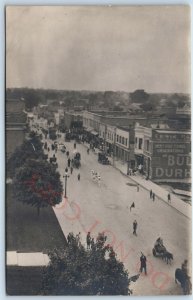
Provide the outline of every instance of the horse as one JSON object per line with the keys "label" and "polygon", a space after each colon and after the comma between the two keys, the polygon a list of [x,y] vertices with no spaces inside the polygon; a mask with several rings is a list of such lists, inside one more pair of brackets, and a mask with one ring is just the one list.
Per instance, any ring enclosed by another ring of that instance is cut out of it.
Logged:
{"label": "horse", "polygon": [[173,260],[173,254],[167,251],[165,251],[164,253],[163,251],[162,258],[162,259],[166,261],[168,265],[168,261],[171,265],[171,260]]}
{"label": "horse", "polygon": [[192,285],[190,279],[190,277],[182,271],[182,269],[177,268],[175,271],[175,282],[177,285],[178,281],[180,283],[183,290],[183,294],[186,295],[190,295],[191,293]]}

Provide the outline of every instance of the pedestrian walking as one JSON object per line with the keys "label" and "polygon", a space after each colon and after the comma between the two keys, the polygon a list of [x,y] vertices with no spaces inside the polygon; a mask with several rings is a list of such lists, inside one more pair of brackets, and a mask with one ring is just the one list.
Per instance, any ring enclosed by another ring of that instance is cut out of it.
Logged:
{"label": "pedestrian walking", "polygon": [[101,178],[100,174],[99,176],[98,174],[98,184],[100,187]]}
{"label": "pedestrian walking", "polygon": [[169,192],[167,197],[168,199],[168,203],[171,203],[171,196]]}
{"label": "pedestrian walking", "polygon": [[137,192],[139,192],[139,184],[137,184]]}
{"label": "pedestrian walking", "polygon": [[87,249],[90,249],[91,243],[91,239],[90,232],[87,233],[86,241],[87,245]]}
{"label": "pedestrian walking", "polygon": [[89,147],[87,150],[87,154],[89,154]]}
{"label": "pedestrian walking", "polygon": [[94,249],[94,244],[95,246],[94,239],[94,238],[91,238],[91,249]]}
{"label": "pedestrian walking", "polygon": [[48,146],[47,151],[50,152],[50,148]]}
{"label": "pedestrian walking", "polygon": [[73,234],[70,232],[67,237],[67,240],[68,244],[72,241],[73,237]]}
{"label": "pedestrian walking", "polygon": [[71,161],[70,157],[69,159],[68,157],[68,167],[70,167]]}
{"label": "pedestrian walking", "polygon": [[142,253],[141,252],[140,263],[140,270],[141,274],[144,269],[145,274],[146,275],[147,275],[146,260],[146,256]]}
{"label": "pedestrian walking", "polygon": [[155,193],[152,193],[152,200],[155,201]]}
{"label": "pedestrian walking", "polygon": [[76,143],[74,143],[74,149],[76,149]]}
{"label": "pedestrian walking", "polygon": [[135,208],[135,203],[133,202],[130,207],[130,212],[132,208]]}
{"label": "pedestrian walking", "polygon": [[136,235],[137,237],[136,229],[137,231],[137,225],[138,225],[136,220],[134,220],[133,225],[133,235]]}
{"label": "pedestrian walking", "polygon": [[66,152],[67,158],[69,155],[69,151]]}
{"label": "pedestrian walking", "polygon": [[65,173],[68,173],[68,168],[66,166],[65,171]]}
{"label": "pedestrian walking", "polygon": [[150,190],[150,200],[152,198],[152,194],[153,194],[152,190]]}
{"label": "pedestrian walking", "polygon": [[78,180],[79,182],[80,180],[80,172],[77,176]]}
{"label": "pedestrian walking", "polygon": [[73,167],[71,165],[70,169],[72,175],[73,172]]}

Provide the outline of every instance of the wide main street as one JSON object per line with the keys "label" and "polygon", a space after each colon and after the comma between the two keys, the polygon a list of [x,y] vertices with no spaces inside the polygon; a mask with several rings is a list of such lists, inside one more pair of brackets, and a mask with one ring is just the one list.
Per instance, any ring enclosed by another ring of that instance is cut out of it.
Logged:
{"label": "wide main street", "polygon": [[[142,251],[147,258],[147,277],[143,273],[137,282],[130,285],[135,295],[169,295],[182,294],[180,286],[177,286],[174,279],[175,269],[180,267],[185,258],[191,261],[190,245],[191,239],[191,221],[187,218],[163,202],[157,199],[153,202],[149,196],[149,192],[140,187],[138,192],[137,188],[129,178],[123,175],[112,166],[99,164],[97,160],[98,156],[91,151],[88,155],[86,145],[80,144],[76,144],[76,150],[81,153],[81,166],[79,170],[74,168],[72,174],[68,171],[69,177],[67,180],[67,201],[63,196],[63,202],[54,209],[59,222],[66,237],[69,232],[76,234],[81,231],[81,240],[85,244],[86,233],[90,231],[92,237],[96,237],[98,233],[104,231],[108,238],[107,242],[112,245],[120,259],[128,270],[130,275],[139,274],[139,260]],[[173,253],[174,259],[170,265],[161,259],[153,256],[152,249],[156,240],[161,235],[165,246],[169,252]],[[63,185],[65,180],[63,177],[67,163],[67,155],[59,150],[56,152],[50,150],[49,157],[56,154],[58,165],[58,171],[60,172]],[[57,141],[64,143],[70,153],[70,158],[73,158],[74,145],[74,141],[68,142],[64,142],[64,135]],[[101,177],[100,185],[92,179],[91,170],[95,170]],[[137,236],[133,235],[133,223],[135,219],[138,223],[137,232]],[[130,206],[134,201],[135,207],[130,212]],[[48,145],[54,142],[47,139]],[[77,176],[80,172],[80,180],[79,182]]]}

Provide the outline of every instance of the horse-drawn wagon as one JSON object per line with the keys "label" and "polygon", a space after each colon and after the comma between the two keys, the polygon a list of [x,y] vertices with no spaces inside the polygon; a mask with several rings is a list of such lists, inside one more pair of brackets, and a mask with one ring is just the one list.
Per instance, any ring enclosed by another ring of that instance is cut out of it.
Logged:
{"label": "horse-drawn wagon", "polygon": [[163,244],[163,240],[159,237],[156,241],[154,245],[154,248],[152,250],[153,255],[156,257],[160,257],[166,261],[168,265],[168,262],[171,262],[172,259],[173,261],[173,254],[167,251],[166,247]]}

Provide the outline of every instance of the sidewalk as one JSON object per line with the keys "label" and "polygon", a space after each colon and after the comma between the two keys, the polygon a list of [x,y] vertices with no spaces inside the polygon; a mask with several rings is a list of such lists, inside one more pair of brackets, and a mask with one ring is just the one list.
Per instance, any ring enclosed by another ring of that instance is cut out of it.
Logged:
{"label": "sidewalk", "polygon": [[121,161],[114,160],[114,167],[113,165],[112,158],[108,158],[111,162],[112,166],[119,170],[122,174],[126,176],[140,186],[145,189],[149,191],[152,190],[156,197],[155,201],[158,199],[164,201],[167,205],[171,206],[175,209],[180,213],[187,217],[187,218],[192,219],[192,210],[191,205],[185,202],[175,195],[170,193],[171,197],[171,203],[168,203],[167,199],[168,191],[150,180],[147,180],[138,175],[130,176],[127,175],[127,165],[122,163]]}

